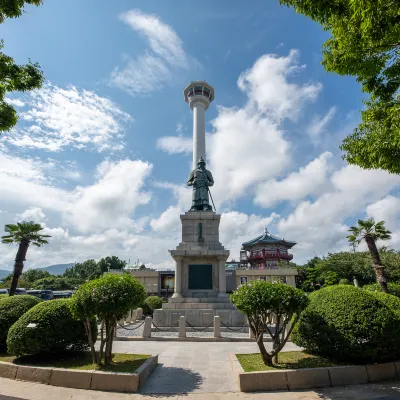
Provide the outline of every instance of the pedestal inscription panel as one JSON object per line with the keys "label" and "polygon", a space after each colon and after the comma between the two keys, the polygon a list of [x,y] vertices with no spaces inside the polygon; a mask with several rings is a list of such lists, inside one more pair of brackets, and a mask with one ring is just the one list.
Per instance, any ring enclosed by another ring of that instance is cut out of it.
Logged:
{"label": "pedestal inscription panel", "polygon": [[213,286],[212,265],[206,264],[203,265],[199,264],[193,264],[188,266],[189,273],[189,277],[188,282],[189,290],[212,290]]}

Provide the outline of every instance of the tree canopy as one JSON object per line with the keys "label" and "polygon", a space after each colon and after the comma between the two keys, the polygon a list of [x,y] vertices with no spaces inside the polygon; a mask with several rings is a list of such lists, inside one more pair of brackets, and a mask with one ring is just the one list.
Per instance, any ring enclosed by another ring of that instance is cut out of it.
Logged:
{"label": "tree canopy", "polygon": [[[19,65],[14,62],[13,58],[4,54],[1,50],[4,46],[3,41],[0,41],[0,133],[11,129],[17,123],[18,119],[17,112],[13,106],[6,101],[6,94],[16,91],[25,91],[40,88],[43,82],[43,73],[38,64],[30,61],[24,65]],[[38,6],[42,3],[42,0],[2,0],[0,3],[0,24],[4,22],[6,18],[16,18],[20,16],[24,13],[24,9],[25,3]]]}
{"label": "tree canopy", "polygon": [[307,16],[322,25],[323,29],[329,31],[332,36],[323,44],[323,59],[322,64],[326,70],[337,74],[355,76],[364,91],[370,95],[365,102],[366,108],[361,114],[362,121],[352,134],[343,141],[341,148],[344,152],[344,158],[350,163],[368,169],[383,169],[393,173],[400,173],[400,99],[399,95],[400,77],[400,2],[396,0],[280,0],[281,4],[294,7],[297,12]]}

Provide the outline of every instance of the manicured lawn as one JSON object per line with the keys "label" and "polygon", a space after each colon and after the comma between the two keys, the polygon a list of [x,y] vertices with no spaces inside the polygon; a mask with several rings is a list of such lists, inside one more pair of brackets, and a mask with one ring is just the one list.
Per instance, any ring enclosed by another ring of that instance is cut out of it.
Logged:
{"label": "manicured lawn", "polygon": [[23,356],[18,358],[4,354],[0,354],[0,361],[11,362],[21,365],[32,365],[44,367],[49,367],[73,369],[86,370],[96,370],[133,373],[150,357],[149,355],[133,354],[122,354],[118,353],[114,354],[112,365],[99,367],[96,365],[92,364],[91,356],[90,352],[84,352],[80,353],[65,353],[56,355],[42,356]]}
{"label": "manicured lawn", "polygon": [[278,358],[279,363],[271,367],[264,365],[260,353],[252,354],[236,354],[239,361],[245,372],[263,371],[281,369],[292,369],[313,368],[346,365],[335,362],[322,357],[315,356],[299,351],[294,351],[292,352],[283,352],[279,353]]}

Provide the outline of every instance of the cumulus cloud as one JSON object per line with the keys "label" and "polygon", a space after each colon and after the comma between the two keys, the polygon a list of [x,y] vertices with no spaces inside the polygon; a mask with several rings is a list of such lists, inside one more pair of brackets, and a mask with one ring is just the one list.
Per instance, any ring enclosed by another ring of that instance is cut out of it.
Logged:
{"label": "cumulus cloud", "polygon": [[126,56],[125,64],[121,67],[116,67],[111,75],[110,83],[132,95],[143,93],[148,93],[153,91],[159,89],[170,82],[175,71],[187,69],[191,66],[195,66],[197,62],[186,54],[183,48],[183,42],[172,27],[160,20],[158,16],[151,14],[146,14],[136,9],[124,13],[120,15],[120,19],[132,29],[146,39],[149,46],[145,53],[137,57],[136,59]]}
{"label": "cumulus cloud", "polygon": [[118,106],[108,99],[88,90],[80,90],[74,86],[70,86],[64,89],[49,83],[39,90],[33,91],[24,97],[25,103],[25,109],[20,112],[22,122],[5,137],[6,142],[13,146],[57,152],[66,148],[87,149],[94,149],[100,151],[111,149],[117,150],[122,148],[121,140],[123,136],[125,123],[132,119],[129,114],[122,111]]}
{"label": "cumulus cloud", "polygon": [[39,207],[30,207],[20,214],[17,214],[15,219],[17,222],[26,221],[33,221],[37,223],[44,223],[47,219],[45,214],[41,208]]}
{"label": "cumulus cloud", "polygon": [[329,170],[329,165],[328,163],[332,156],[331,152],[325,152],[304,167],[295,172],[290,173],[287,177],[279,181],[274,179],[260,184],[257,188],[254,202],[259,205],[267,208],[275,205],[281,201],[293,201],[301,199],[312,194],[320,194],[327,189],[327,174]]}
{"label": "cumulus cloud", "polygon": [[[305,68],[298,63],[299,51],[292,50],[285,58],[270,54],[265,55],[258,59],[252,67],[240,75],[237,86],[249,97],[243,108],[234,107],[230,108],[219,106],[217,118],[212,121],[213,131],[207,138],[208,160],[208,168],[212,171],[215,181],[213,193],[218,206],[225,201],[233,201],[237,198],[254,193],[259,185],[280,175],[292,164],[291,144],[285,137],[281,124],[284,119],[296,120],[300,112],[307,103],[315,100],[321,89],[321,84],[310,82],[302,85],[291,82],[293,76]],[[173,137],[169,136],[158,139],[158,147],[171,154],[180,153],[189,153],[191,148],[191,140],[182,136]]]}
{"label": "cumulus cloud", "polygon": [[348,228],[344,221],[355,214],[362,213],[368,205],[379,200],[388,194],[400,184],[400,177],[393,175],[381,170],[364,170],[355,166],[348,165],[334,172],[329,179],[331,188],[319,196],[314,202],[308,201],[302,201],[287,217],[280,220],[278,224],[279,232],[284,237],[299,243],[292,251],[300,261],[305,261],[305,257],[311,257],[313,252],[320,255],[341,250],[348,250],[347,238]]}
{"label": "cumulus cloud", "polygon": [[193,142],[192,138],[185,137],[181,136],[169,136],[165,137],[162,137],[157,140],[157,148],[158,148],[170,154],[177,154],[181,153],[190,154],[193,148]]}

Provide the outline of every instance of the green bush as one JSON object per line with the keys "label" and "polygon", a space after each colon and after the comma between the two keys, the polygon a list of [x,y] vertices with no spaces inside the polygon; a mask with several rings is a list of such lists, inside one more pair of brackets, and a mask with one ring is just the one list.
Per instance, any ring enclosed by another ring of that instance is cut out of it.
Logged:
{"label": "green bush", "polygon": [[[62,299],[43,302],[38,304],[27,312],[10,328],[7,339],[8,353],[18,356],[28,354],[53,353],[61,352],[66,350],[79,351],[87,349],[89,345],[83,322],[73,319],[69,306],[70,299]],[[91,324],[94,337],[97,337],[97,327],[94,319]],[[27,327],[31,323],[37,324],[36,327]]]}
{"label": "green bush", "polygon": [[143,311],[145,315],[152,315],[154,310],[162,308],[163,300],[163,299],[157,296],[148,296],[144,302],[143,307]]}
{"label": "green bush", "polygon": [[11,296],[6,295],[7,297],[1,299],[0,304],[0,348],[5,350],[6,346],[6,341],[8,332],[10,328],[23,314],[36,305],[42,301],[34,296],[27,295],[23,295]]}
{"label": "green bush", "polygon": [[310,302],[307,308],[301,313],[299,321],[292,333],[292,341],[297,345],[304,348],[309,353],[334,359],[338,361],[347,361],[356,363],[373,362],[380,362],[394,360],[400,358],[400,316],[388,305],[390,300],[385,303],[379,300],[373,293],[348,285],[338,285],[322,289],[309,296]]}
{"label": "green bush", "polygon": [[[400,298],[400,284],[392,283],[388,283],[388,286],[389,294],[391,294]],[[379,284],[375,283],[376,284],[371,284],[363,286],[363,289],[369,291],[377,292],[381,292],[381,289]]]}
{"label": "green bush", "polygon": [[376,297],[376,298],[387,306],[395,312],[399,314],[400,316],[400,298],[396,296],[379,291],[371,291],[370,293]]}
{"label": "green bush", "polygon": [[349,280],[347,278],[343,278],[339,280],[339,284],[342,285],[349,285],[351,284]]}

